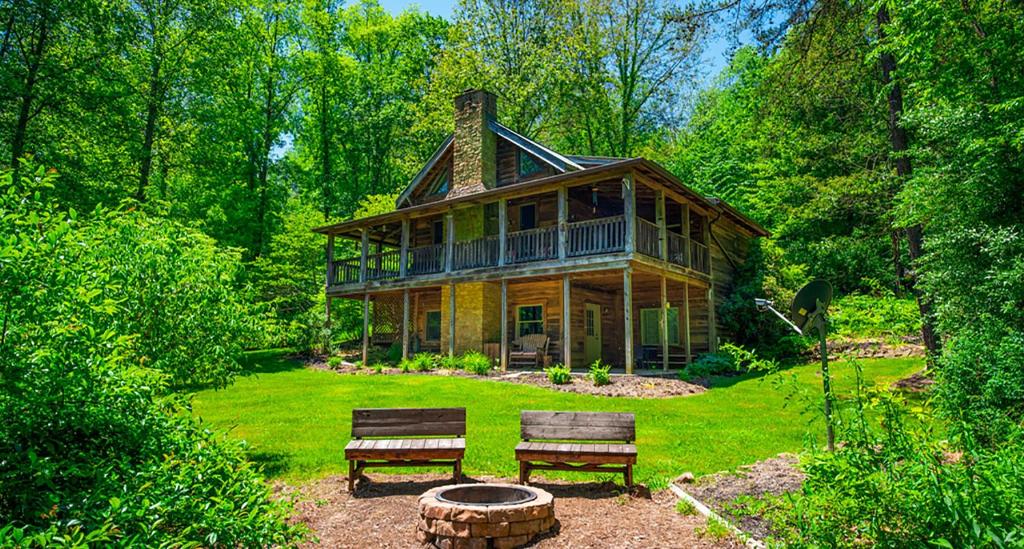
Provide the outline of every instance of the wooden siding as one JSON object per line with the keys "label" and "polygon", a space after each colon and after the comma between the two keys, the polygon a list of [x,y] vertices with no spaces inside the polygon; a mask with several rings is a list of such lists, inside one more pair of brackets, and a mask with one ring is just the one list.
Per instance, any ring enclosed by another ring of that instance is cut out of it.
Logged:
{"label": "wooden siding", "polygon": [[[557,174],[551,166],[534,156],[530,155],[536,164],[542,168],[540,172],[525,178],[519,178],[517,153],[521,149],[512,143],[498,136],[496,157],[497,187],[538,179]],[[529,154],[523,150],[522,154]]]}

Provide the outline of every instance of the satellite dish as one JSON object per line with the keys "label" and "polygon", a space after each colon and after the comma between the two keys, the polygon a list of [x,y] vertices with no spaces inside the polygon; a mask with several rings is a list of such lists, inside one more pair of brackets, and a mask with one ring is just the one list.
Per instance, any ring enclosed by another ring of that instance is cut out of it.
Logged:
{"label": "satellite dish", "polygon": [[[803,332],[809,323],[815,316],[825,313],[831,301],[833,292],[832,287],[828,281],[818,279],[809,283],[799,290],[792,303],[790,316],[794,324]],[[819,311],[819,302],[822,307]]]}

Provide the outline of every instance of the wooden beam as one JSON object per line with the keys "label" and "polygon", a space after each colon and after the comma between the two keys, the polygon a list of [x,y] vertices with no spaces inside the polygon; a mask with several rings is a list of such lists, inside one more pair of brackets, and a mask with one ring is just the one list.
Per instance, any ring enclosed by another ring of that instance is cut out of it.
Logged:
{"label": "wooden beam", "polygon": [[367,279],[367,265],[369,249],[369,235],[368,228],[361,228],[361,250],[360,273],[359,283],[365,283]]}
{"label": "wooden beam", "polygon": [[445,273],[451,273],[453,269],[454,259],[454,244],[455,240],[454,227],[454,217],[453,212],[450,211],[445,214],[445,235],[446,239],[445,254]]}
{"label": "wooden beam", "polygon": [[499,236],[499,247],[498,266],[501,267],[505,265],[507,250],[507,199],[503,197],[498,200],[499,207],[498,212]]}
{"label": "wooden beam", "polygon": [[668,313],[667,284],[667,280],[665,276],[661,274],[660,279],[660,313],[659,324],[661,341],[663,370],[667,371],[669,367],[669,349],[668,326]]}
{"label": "wooden beam", "polygon": [[709,318],[708,322],[709,328],[709,348],[711,352],[718,352],[717,329],[717,317],[715,299],[714,268],[712,258],[710,252],[710,226],[709,219],[705,219],[703,224],[705,237],[704,241],[708,252],[707,257],[708,272],[710,280],[708,291],[708,304]]}
{"label": "wooden beam", "polygon": [[571,284],[569,274],[564,274],[562,280],[562,326],[563,330],[562,337],[562,346],[563,364],[567,367],[571,368],[571,347],[572,343],[571,336],[571,318],[570,314],[571,308]]}
{"label": "wooden beam", "polygon": [[625,254],[632,254],[635,249],[635,228],[636,224],[635,213],[635,189],[633,176],[630,172],[622,180],[622,195],[624,206],[625,230],[626,235],[625,244]]}
{"label": "wooden beam", "polygon": [[326,265],[326,286],[329,287],[335,283],[334,268],[334,246],[335,244],[333,235],[328,235],[326,254],[327,254]]}
{"label": "wooden beam", "polygon": [[410,333],[409,329],[410,313],[410,291],[407,287],[403,292],[403,310],[402,333],[402,359],[408,359],[410,355]]}
{"label": "wooden beam", "polygon": [[367,368],[369,345],[369,312],[370,296],[369,292],[364,294],[363,311],[363,330],[362,353],[362,365]]}
{"label": "wooden beam", "polygon": [[567,190],[565,186],[557,188],[557,201],[558,231],[557,235],[558,239],[558,258],[564,260],[567,256],[568,223],[567,218],[568,214],[567,209]]}
{"label": "wooden beam", "polygon": [[682,213],[682,231],[684,239],[684,248],[685,266],[692,268],[691,243],[690,237],[691,233],[690,218],[690,207],[688,203],[684,203]]}
{"label": "wooden beam", "polygon": [[448,357],[454,357],[455,351],[455,331],[456,286],[454,282],[449,284],[449,319]]}
{"label": "wooden beam", "polygon": [[410,239],[410,222],[408,218],[402,219],[402,227],[400,255],[400,271],[399,275],[401,279],[407,277],[408,263],[408,255]]}
{"label": "wooden beam", "polygon": [[684,286],[683,313],[684,317],[683,319],[685,328],[684,331],[684,346],[686,357],[686,362],[689,366],[691,362],[691,335],[690,316],[689,293],[689,283],[685,281]]}
{"label": "wooden beam", "polygon": [[625,368],[627,374],[632,374],[634,366],[633,331],[633,325],[632,310],[633,306],[632,299],[632,270],[628,267],[623,270],[623,301],[624,323],[624,346]]}
{"label": "wooden beam", "polygon": [[666,200],[664,190],[659,187],[656,191],[656,216],[659,233],[659,258],[663,260],[668,260],[668,246],[666,206]]}
{"label": "wooden beam", "polygon": [[508,283],[507,279],[501,279],[501,332],[500,355],[500,367],[502,372],[507,371],[509,337],[508,334]]}

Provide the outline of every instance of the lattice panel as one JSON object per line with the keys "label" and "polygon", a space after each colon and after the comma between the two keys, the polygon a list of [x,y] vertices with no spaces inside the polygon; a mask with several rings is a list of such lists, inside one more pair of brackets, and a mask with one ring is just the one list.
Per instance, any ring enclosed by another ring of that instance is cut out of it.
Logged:
{"label": "lattice panel", "polygon": [[373,343],[380,345],[389,345],[399,340],[401,336],[402,310],[402,296],[379,295],[374,297],[371,318],[373,325]]}

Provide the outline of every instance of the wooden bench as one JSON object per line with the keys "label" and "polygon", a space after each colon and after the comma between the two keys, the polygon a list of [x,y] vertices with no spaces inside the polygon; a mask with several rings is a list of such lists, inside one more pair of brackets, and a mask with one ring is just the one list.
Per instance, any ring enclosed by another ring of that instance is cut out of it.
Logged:
{"label": "wooden bench", "polygon": [[390,409],[354,409],[352,413],[352,440],[345,446],[345,459],[349,461],[348,487],[350,492],[354,491],[355,481],[367,467],[452,466],[455,483],[461,480],[461,464],[465,451],[466,415],[465,408],[394,408]]}
{"label": "wooden bench", "polygon": [[523,441],[515,449],[516,460],[520,463],[520,483],[527,484],[532,470],[556,470],[623,473],[626,486],[631,489],[633,485],[632,469],[637,457],[636,446],[632,443],[635,439],[635,416],[631,413],[521,411],[521,437]]}

